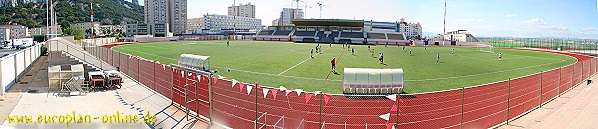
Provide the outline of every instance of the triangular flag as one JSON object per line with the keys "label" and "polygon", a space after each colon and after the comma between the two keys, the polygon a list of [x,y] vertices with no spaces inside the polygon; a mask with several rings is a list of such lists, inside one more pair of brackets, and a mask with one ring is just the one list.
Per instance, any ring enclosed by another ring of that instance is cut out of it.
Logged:
{"label": "triangular flag", "polygon": [[281,86],[280,86],[279,90],[282,91],[283,91],[287,90],[285,87]]}
{"label": "triangular flag", "polygon": [[388,114],[383,114],[379,116],[381,118],[388,121],[390,116],[390,113],[386,113]]}
{"label": "triangular flag", "polygon": [[296,91],[298,96],[300,96],[300,94],[304,91],[301,89],[297,89],[294,91]]}
{"label": "triangular flag", "polygon": [[248,84],[247,88],[247,92],[249,96],[252,90],[253,86],[249,86]]}
{"label": "triangular flag", "polygon": [[391,101],[396,101],[397,95],[395,94],[386,96],[387,98],[393,100]]}
{"label": "triangular flag", "polygon": [[201,78],[206,81],[209,81],[207,76],[202,75]]}
{"label": "triangular flag", "polygon": [[195,73],[192,73],[191,77],[193,80],[197,80],[197,77]]}
{"label": "triangular flag", "polygon": [[259,82],[254,82],[254,86],[259,89],[261,88],[258,83]]}
{"label": "triangular flag", "polygon": [[291,90],[285,90],[285,96],[289,96],[287,95],[293,91]]}
{"label": "triangular flag", "polygon": [[166,70],[166,65],[162,64],[161,65],[163,68],[163,70]]}
{"label": "triangular flag", "polygon": [[276,98],[278,90],[274,89],[272,89],[272,91],[271,89],[272,95],[274,99],[275,101],[276,99]]}
{"label": "triangular flag", "polygon": [[218,78],[214,77],[213,78],[213,85],[214,83],[215,85],[218,80]]}
{"label": "triangular flag", "polygon": [[238,81],[233,79],[232,82],[232,86],[230,87],[234,87],[238,82]]}
{"label": "triangular flag", "polygon": [[324,102],[327,104],[331,96],[328,94],[323,94]]}
{"label": "triangular flag", "polygon": [[268,93],[269,89],[265,88],[261,89],[263,90],[263,92],[264,97],[265,99]]}
{"label": "triangular flag", "polygon": [[308,103],[310,99],[313,95],[309,93],[306,92],[305,95],[305,103]]}
{"label": "triangular flag", "polygon": [[218,74],[218,78],[221,79],[225,79],[226,77],[219,75]]}
{"label": "triangular flag", "polygon": [[321,91],[315,91],[314,94],[315,95],[321,94]]}
{"label": "triangular flag", "polygon": [[399,109],[398,108],[397,104],[393,104],[393,108],[392,106],[391,112],[395,112]]}
{"label": "triangular flag", "polygon": [[386,129],[393,129],[394,128],[394,124],[392,123],[386,123]]}
{"label": "triangular flag", "polygon": [[240,91],[241,92],[242,92],[245,86],[245,84],[243,83],[239,83]]}
{"label": "triangular flag", "polygon": [[181,71],[181,77],[184,77],[185,73],[185,71]]}

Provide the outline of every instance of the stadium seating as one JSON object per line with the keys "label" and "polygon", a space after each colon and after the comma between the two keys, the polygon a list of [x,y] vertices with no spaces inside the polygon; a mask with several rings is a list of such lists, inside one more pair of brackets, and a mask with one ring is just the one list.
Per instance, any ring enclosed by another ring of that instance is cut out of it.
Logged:
{"label": "stadium seating", "polygon": [[271,35],[273,31],[274,30],[261,30],[259,34],[257,35]]}
{"label": "stadium seating", "polygon": [[405,40],[403,35],[401,34],[392,34],[388,33],[387,35],[389,40]]}
{"label": "stadium seating", "polygon": [[317,31],[296,31],[295,34],[297,36],[314,36],[316,32]]}
{"label": "stadium seating", "polygon": [[342,32],[341,35],[341,37],[348,38],[364,38],[363,35],[363,33],[361,32]]}
{"label": "stadium seating", "polygon": [[368,38],[375,39],[386,39],[386,37],[384,33],[368,33]]}
{"label": "stadium seating", "polygon": [[289,30],[277,30],[276,33],[275,31],[273,35],[288,35],[293,31]]}

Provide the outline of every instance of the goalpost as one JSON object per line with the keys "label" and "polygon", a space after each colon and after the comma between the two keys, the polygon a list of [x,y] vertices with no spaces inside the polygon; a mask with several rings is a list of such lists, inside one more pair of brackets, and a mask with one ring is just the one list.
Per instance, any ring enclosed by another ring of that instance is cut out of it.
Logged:
{"label": "goalpost", "polygon": [[477,44],[476,46],[477,50],[483,52],[494,53],[494,47],[490,45],[484,44]]}

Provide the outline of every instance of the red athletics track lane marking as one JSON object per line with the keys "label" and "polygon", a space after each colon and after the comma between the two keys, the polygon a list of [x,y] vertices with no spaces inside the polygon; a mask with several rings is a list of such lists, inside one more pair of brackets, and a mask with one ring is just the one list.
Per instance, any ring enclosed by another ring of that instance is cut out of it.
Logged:
{"label": "red athletics track lane marking", "polygon": [[[339,56],[339,57],[336,61],[336,63],[337,65],[340,60],[340,57],[341,59],[343,52],[344,54],[344,49],[343,49],[340,55]],[[327,81],[329,77],[332,72],[332,70],[330,70],[326,78]]]}

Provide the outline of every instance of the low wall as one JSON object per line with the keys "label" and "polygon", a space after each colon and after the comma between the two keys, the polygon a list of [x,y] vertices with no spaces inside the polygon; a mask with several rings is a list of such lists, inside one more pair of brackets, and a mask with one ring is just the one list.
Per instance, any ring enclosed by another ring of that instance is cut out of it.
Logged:
{"label": "low wall", "polygon": [[27,48],[11,54],[7,56],[0,58],[0,96],[4,95],[4,92],[8,90],[14,83],[18,82],[18,79],[25,74],[27,70],[38,58],[41,54],[41,48],[40,50],[42,44],[38,44]]}

